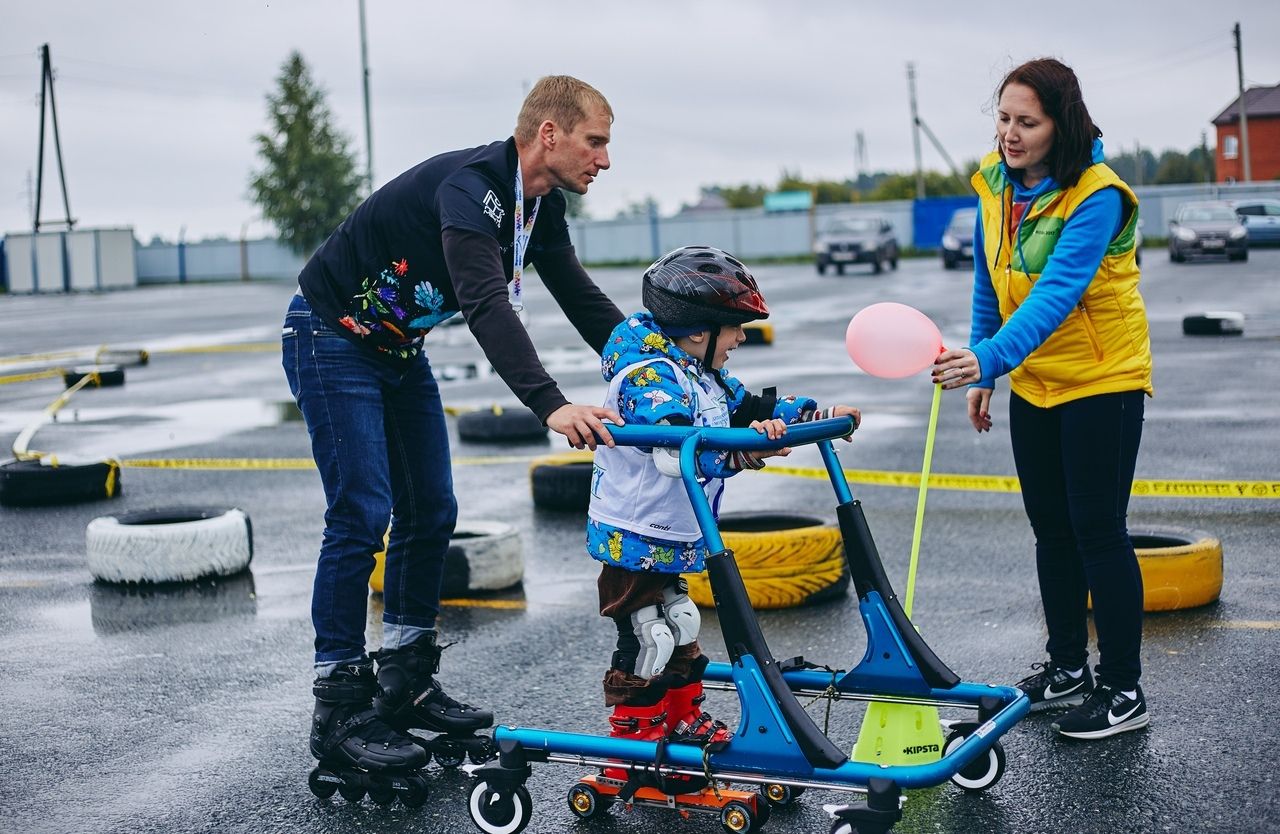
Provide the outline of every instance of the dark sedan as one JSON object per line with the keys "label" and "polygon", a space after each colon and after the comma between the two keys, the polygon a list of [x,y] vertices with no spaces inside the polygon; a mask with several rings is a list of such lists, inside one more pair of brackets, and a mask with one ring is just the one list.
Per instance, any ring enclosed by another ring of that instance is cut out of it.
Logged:
{"label": "dark sedan", "polygon": [[944,268],[950,270],[956,269],[961,262],[972,262],[974,258],[973,245],[977,209],[973,208],[962,208],[954,212],[941,239],[941,255]]}
{"label": "dark sedan", "polygon": [[897,269],[899,257],[899,246],[891,223],[884,217],[877,215],[858,215],[835,219],[818,234],[813,247],[817,272],[823,275],[829,266],[833,266],[838,274],[843,274],[846,266],[854,264],[870,264],[873,273],[881,273],[885,266]]}
{"label": "dark sedan", "polygon": [[1206,201],[1181,204],[1177,209],[1169,227],[1169,246],[1170,260],[1181,263],[1191,256],[1225,256],[1232,261],[1245,261],[1248,257],[1248,232],[1230,205],[1220,201]]}

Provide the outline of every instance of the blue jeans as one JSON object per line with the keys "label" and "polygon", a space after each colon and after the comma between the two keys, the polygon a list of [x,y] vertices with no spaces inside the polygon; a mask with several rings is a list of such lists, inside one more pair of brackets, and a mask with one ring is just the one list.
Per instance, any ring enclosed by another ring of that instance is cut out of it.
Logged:
{"label": "blue jeans", "polygon": [[314,584],[312,606],[317,668],[321,669],[364,657],[369,578],[390,523],[384,578],[384,649],[406,645],[436,625],[445,557],[457,517],[446,422],[439,390],[425,355],[394,364],[327,327],[312,311],[306,299],[296,294],[287,310],[282,335],[283,367],[306,424],[327,501],[324,532]]}
{"label": "blue jeans", "polygon": [[1050,408],[1035,407],[1013,393],[1010,402],[1010,429],[1014,457],[1025,508],[1036,538],[1037,571],[1048,633],[1046,650],[1054,663],[1069,669],[1080,669],[1088,660],[1087,599],[1091,594],[1099,654],[1098,677],[1112,687],[1130,691],[1139,681],[1143,610],[1142,576],[1127,529],[1127,511],[1143,424],[1144,392],[1134,391],[1091,396]]}

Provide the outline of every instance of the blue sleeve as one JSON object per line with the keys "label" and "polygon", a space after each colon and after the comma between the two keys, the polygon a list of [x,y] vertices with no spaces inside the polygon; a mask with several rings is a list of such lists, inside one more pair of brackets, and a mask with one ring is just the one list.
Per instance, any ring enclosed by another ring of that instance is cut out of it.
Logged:
{"label": "blue sleeve", "polygon": [[[982,281],[979,273],[986,273],[985,259],[975,258],[975,281],[971,339],[976,341],[971,347],[980,364],[983,387],[991,387],[995,379],[1014,369],[1050,337],[1080,300],[1099,269],[1106,250],[1121,221],[1122,208],[1120,194],[1115,188],[1105,188],[1086,199],[1068,219],[1044,270],[1021,305],[997,331],[989,335],[991,308],[996,304],[989,274]],[[980,243],[975,236],[975,253]],[[978,299],[989,292],[991,298]]]}
{"label": "blue sleeve", "polygon": [[[789,395],[777,399],[771,415],[772,419],[781,419],[788,424],[798,423],[802,420],[806,411],[811,412],[817,410],[817,402],[811,398]],[[731,414],[736,412],[747,399],[747,389],[737,378],[729,375],[723,368],[720,372],[728,392],[728,407]]]}

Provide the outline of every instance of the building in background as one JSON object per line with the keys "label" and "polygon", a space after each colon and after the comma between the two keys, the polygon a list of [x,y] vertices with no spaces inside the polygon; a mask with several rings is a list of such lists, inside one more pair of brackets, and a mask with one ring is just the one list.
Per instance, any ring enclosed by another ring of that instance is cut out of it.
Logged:
{"label": "building in background", "polygon": [[[1269,87],[1253,87],[1244,92],[1247,113],[1251,176],[1252,181],[1268,181],[1280,178],[1280,84]],[[1240,119],[1239,96],[1212,120],[1216,128],[1216,173],[1218,182],[1243,182],[1243,157],[1244,151],[1240,136]]]}

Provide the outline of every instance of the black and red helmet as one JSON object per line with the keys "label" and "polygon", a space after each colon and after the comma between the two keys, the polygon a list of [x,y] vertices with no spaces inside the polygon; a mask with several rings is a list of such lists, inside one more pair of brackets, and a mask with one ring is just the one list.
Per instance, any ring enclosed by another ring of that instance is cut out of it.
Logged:
{"label": "black and red helmet", "polygon": [[706,326],[736,325],[769,317],[768,308],[755,280],[745,265],[722,250],[708,246],[685,246],[668,253],[652,264],[643,275],[643,303],[659,324],[679,328]]}

